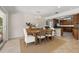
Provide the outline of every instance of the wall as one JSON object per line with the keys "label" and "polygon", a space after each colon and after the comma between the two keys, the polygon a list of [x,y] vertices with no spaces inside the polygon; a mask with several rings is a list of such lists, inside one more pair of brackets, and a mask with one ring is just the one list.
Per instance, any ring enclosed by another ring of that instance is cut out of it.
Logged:
{"label": "wall", "polygon": [[43,27],[46,23],[46,19],[45,21],[44,17],[39,16],[29,15],[30,16],[25,15],[25,22],[30,22],[30,23],[35,25],[38,24],[38,27]]}
{"label": "wall", "polygon": [[23,24],[24,20],[24,15],[20,14],[11,14],[13,15],[9,14],[8,27],[8,34],[9,38],[13,38],[17,37],[22,36],[23,32],[22,34],[23,30],[24,26],[23,28],[24,24],[24,22]]}
{"label": "wall", "polygon": [[[39,27],[43,27],[45,24],[46,20],[42,17],[33,15],[29,15],[25,14],[16,13],[14,14],[9,14],[9,19],[8,23],[9,29],[8,28],[9,32],[8,31],[9,35],[9,39],[10,38],[20,37],[23,36],[23,28],[27,27],[26,26],[25,22],[26,24],[26,22],[30,22],[34,24],[39,24]],[[62,16],[74,14],[79,13],[79,8],[77,9],[76,9],[69,11],[58,14],[57,14],[53,16],[48,17],[45,19],[51,19],[57,17],[61,17]]]}
{"label": "wall", "polygon": [[15,13],[17,14],[9,14],[9,18],[8,25],[9,29],[8,30],[8,34],[9,38],[23,37],[24,33],[23,35],[23,28],[27,27],[26,26],[26,22],[31,22],[33,24],[39,24],[39,26],[43,27],[45,24],[46,23],[44,18],[42,17],[35,16],[31,15],[21,14],[19,13]]}

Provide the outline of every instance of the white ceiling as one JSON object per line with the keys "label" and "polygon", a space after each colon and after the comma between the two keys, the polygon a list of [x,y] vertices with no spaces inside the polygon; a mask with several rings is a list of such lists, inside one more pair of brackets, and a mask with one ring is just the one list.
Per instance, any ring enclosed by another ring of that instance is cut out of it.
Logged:
{"label": "white ceiling", "polygon": [[54,6],[4,6],[7,10],[9,13],[22,13],[26,14],[35,15],[48,16],[55,15],[57,11],[59,13],[60,13],[72,10],[73,9],[79,8],[79,6],[60,6],[62,7]]}

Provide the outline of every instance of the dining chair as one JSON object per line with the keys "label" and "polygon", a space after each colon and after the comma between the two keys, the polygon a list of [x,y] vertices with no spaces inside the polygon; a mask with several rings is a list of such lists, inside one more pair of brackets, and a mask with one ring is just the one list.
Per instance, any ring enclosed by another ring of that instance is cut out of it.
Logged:
{"label": "dining chair", "polygon": [[35,42],[35,37],[32,35],[27,35],[27,31],[28,30],[24,29],[24,40],[27,46],[28,43]]}
{"label": "dining chair", "polygon": [[45,39],[46,38],[45,33],[45,31],[41,29],[39,33],[37,34],[37,38],[39,41],[40,44],[44,38]]}
{"label": "dining chair", "polygon": [[55,29],[53,28],[51,28],[47,30],[46,35],[47,40],[49,40],[49,38],[54,39],[55,33]]}
{"label": "dining chair", "polygon": [[50,37],[52,40],[52,31],[48,29],[46,32],[46,38],[48,41]]}

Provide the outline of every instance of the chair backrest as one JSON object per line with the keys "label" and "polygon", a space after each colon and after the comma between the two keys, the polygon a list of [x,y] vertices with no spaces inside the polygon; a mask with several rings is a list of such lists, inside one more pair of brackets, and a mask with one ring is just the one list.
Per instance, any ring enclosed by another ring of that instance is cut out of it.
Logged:
{"label": "chair backrest", "polygon": [[27,36],[27,30],[26,29],[22,29],[24,30],[24,35]]}
{"label": "chair backrest", "polygon": [[52,27],[51,26],[52,32],[52,36],[56,35],[55,34],[55,29]]}
{"label": "chair backrest", "polygon": [[36,35],[41,36],[45,36],[45,31],[42,29],[40,29],[40,32]]}
{"label": "chair backrest", "polygon": [[25,43],[35,42],[33,41],[35,41],[35,37],[32,36],[27,34],[27,30],[26,29],[22,29],[24,30],[24,39]]}
{"label": "chair backrest", "polygon": [[24,27],[23,32],[24,30],[24,40],[27,44],[27,31]]}
{"label": "chair backrest", "polygon": [[46,34],[50,35],[48,34],[52,35],[52,30],[48,29],[46,30]]}
{"label": "chair backrest", "polygon": [[52,26],[50,29],[55,30]]}

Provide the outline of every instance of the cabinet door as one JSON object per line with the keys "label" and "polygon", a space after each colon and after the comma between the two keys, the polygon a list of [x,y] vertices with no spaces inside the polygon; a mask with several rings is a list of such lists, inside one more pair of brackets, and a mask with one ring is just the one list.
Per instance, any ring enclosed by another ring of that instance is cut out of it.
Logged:
{"label": "cabinet door", "polygon": [[74,31],[73,34],[75,39],[78,39],[78,30],[76,29],[72,30]]}
{"label": "cabinet door", "polygon": [[[62,20],[60,21],[61,25],[72,25],[72,20]],[[72,32],[72,28],[66,28],[68,27],[64,28],[66,27],[62,28],[64,32]]]}
{"label": "cabinet door", "polygon": [[79,23],[79,15],[74,15],[73,18],[73,23],[74,25],[78,23]]}
{"label": "cabinet door", "polygon": [[78,36],[79,38],[79,30],[77,29],[75,29],[77,25],[79,22],[79,14],[75,14],[77,15],[73,15],[73,24],[74,26],[73,31],[73,35],[75,39],[79,39]]}
{"label": "cabinet door", "polygon": [[78,30],[78,41],[79,39],[79,28]]}

